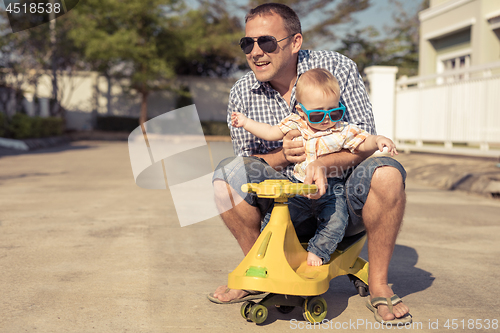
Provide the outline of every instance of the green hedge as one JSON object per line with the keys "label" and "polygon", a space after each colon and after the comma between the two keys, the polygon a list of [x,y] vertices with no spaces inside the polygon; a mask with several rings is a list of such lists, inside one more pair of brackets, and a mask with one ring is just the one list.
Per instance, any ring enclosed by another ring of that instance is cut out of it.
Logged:
{"label": "green hedge", "polygon": [[[16,139],[39,138],[54,136],[57,136],[63,134],[64,128],[64,122],[62,118],[50,117],[45,118],[39,117],[31,117],[21,113],[17,113],[8,121],[6,127],[4,124],[4,133],[0,132],[0,136],[7,136]],[[5,123],[5,116],[3,122]]]}
{"label": "green hedge", "polygon": [[139,122],[138,118],[125,117],[121,116],[98,116],[96,120],[96,129],[102,131],[127,132],[131,132],[139,126]]}

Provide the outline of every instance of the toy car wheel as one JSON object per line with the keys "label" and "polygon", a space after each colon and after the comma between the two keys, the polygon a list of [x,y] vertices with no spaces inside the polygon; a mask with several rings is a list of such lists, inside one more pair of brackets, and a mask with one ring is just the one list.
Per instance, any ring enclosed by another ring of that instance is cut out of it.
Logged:
{"label": "toy car wheel", "polygon": [[276,308],[279,312],[283,314],[287,314],[293,311],[295,307],[295,306],[277,305]]}
{"label": "toy car wheel", "polygon": [[368,285],[357,277],[349,274],[349,278],[351,282],[353,282],[354,285],[358,293],[361,297],[365,297],[368,296],[369,292],[369,288]]}
{"label": "toy car wheel", "polygon": [[364,285],[366,286],[359,286],[357,287],[358,293],[361,297],[365,297],[368,296],[369,292],[368,290],[368,286]]}
{"label": "toy car wheel", "polygon": [[327,304],[325,300],[319,296],[314,297],[309,297],[305,300],[304,304],[303,315],[304,319],[312,323],[317,323],[321,322],[325,319],[327,311]]}
{"label": "toy car wheel", "polygon": [[240,311],[241,314],[244,319],[249,320],[249,314],[252,307],[252,306],[256,303],[252,301],[247,301],[242,304]]}
{"label": "toy car wheel", "polygon": [[254,304],[256,305],[253,305],[250,311],[249,316],[250,320],[251,320],[257,324],[261,324],[262,323],[267,319],[268,313],[268,309],[264,305],[258,304]]}
{"label": "toy car wheel", "polygon": [[368,296],[369,292],[369,290],[368,285],[361,280],[359,279],[355,280],[354,281],[354,285],[358,292],[358,293],[361,297],[365,297]]}

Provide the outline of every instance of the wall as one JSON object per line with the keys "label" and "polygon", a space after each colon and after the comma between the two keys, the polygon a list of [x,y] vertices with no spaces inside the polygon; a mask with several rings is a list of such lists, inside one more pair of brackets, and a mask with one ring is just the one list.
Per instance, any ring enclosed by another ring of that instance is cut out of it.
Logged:
{"label": "wall", "polygon": [[180,77],[179,80],[188,84],[193,97],[194,102],[197,106],[197,110],[200,116],[200,120],[226,121],[227,109],[230,89],[237,80],[233,78],[229,79],[223,78],[193,77]]}

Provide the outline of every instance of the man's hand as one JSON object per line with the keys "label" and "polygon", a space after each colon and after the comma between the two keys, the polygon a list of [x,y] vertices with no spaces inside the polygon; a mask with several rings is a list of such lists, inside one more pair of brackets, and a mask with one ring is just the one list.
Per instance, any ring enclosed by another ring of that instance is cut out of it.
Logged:
{"label": "man's hand", "polygon": [[328,186],[328,183],[326,175],[327,173],[327,169],[326,165],[319,160],[315,160],[315,161],[309,164],[306,168],[306,175],[304,180],[304,184],[314,184],[318,186],[318,190],[316,193],[307,195],[308,199],[318,199],[325,194]]}
{"label": "man's hand", "polygon": [[301,136],[300,131],[296,130],[292,130],[285,135],[283,139],[283,147],[282,151],[284,155],[286,160],[290,163],[294,164],[302,162],[306,160],[304,145],[302,141],[291,141],[296,137]]}

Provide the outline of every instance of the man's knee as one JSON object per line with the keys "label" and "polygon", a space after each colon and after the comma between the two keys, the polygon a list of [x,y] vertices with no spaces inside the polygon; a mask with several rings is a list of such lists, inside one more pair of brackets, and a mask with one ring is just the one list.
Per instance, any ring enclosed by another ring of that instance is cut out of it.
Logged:
{"label": "man's knee", "polygon": [[405,187],[403,175],[402,176],[401,171],[394,167],[390,166],[381,166],[376,169],[373,174],[371,182],[370,192],[371,192],[384,198],[384,201],[397,201],[404,200],[405,194],[404,187]]}
{"label": "man's knee", "polygon": [[374,170],[371,183],[376,185],[397,185],[404,186],[404,182],[403,177],[400,171],[396,168],[392,166],[381,166]]}
{"label": "man's knee", "polygon": [[230,192],[230,186],[225,181],[220,179],[217,179],[213,181],[214,195],[216,201],[226,200],[228,197],[227,193]]}
{"label": "man's knee", "polygon": [[218,179],[213,181],[214,195],[214,199],[217,207],[220,213],[225,212],[235,207],[243,201],[245,201],[241,197],[229,184],[222,180]]}

